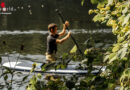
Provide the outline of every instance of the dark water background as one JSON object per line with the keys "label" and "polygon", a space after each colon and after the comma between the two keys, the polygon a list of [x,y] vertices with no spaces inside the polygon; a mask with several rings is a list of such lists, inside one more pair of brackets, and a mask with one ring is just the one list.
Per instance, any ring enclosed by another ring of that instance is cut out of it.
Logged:
{"label": "dark water background", "polygon": [[[82,47],[83,43],[92,36],[93,36],[96,42],[99,43],[103,43],[108,41],[108,44],[113,42],[114,36],[110,33],[112,29],[106,29],[109,27],[105,27],[105,26],[98,23],[94,23],[92,20],[93,15],[88,15],[88,10],[96,7],[97,6],[91,4],[89,1],[85,1],[84,6],[81,6],[81,0],[36,0],[0,0],[4,2],[5,2],[6,7],[12,7],[17,10],[15,11],[11,11],[12,15],[0,15],[0,53],[11,52],[16,51],[18,53],[22,44],[24,48],[23,54],[44,54],[46,50],[46,38],[48,34],[47,29],[48,24],[53,22],[58,24],[58,30],[61,31],[62,29],[62,24],[63,24],[60,18],[54,10],[58,8],[63,14],[65,19],[70,21],[70,28],[74,37],[76,40],[80,45]],[[61,45],[59,45],[58,53],[62,54],[63,52],[67,52],[72,48],[74,44],[72,40],[70,39]],[[28,32],[33,32],[31,31],[37,31],[37,33],[30,33]],[[4,42],[6,42],[6,48],[3,43]],[[85,47],[81,49],[84,51]],[[6,32],[2,33],[4,32],[2,31],[8,31]],[[26,32],[26,34],[24,33],[22,32]],[[87,32],[82,32],[85,31]],[[16,32],[15,34],[13,33]],[[91,36],[89,35],[92,34]]]}
{"label": "dark water background", "polygon": [[65,19],[70,21],[70,28],[73,29],[94,29],[101,28],[99,24],[97,23],[92,22],[92,19],[93,15],[88,15],[88,10],[96,7],[97,6],[92,5],[89,1],[85,1],[85,2],[84,6],[81,6],[81,0],[44,0],[7,0],[0,0],[4,2],[5,2],[6,7],[12,7],[17,10],[15,11],[10,12],[13,14],[9,15],[0,15],[0,30],[37,30],[47,30],[47,26],[48,24],[53,22],[58,24],[60,30],[62,26],[62,24],[61,20],[55,11],[55,9],[59,9],[63,14]]}

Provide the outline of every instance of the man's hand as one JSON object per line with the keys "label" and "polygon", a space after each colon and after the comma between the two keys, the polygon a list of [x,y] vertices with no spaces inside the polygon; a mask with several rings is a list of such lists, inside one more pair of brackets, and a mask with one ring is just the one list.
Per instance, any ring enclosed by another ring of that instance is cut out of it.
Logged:
{"label": "man's hand", "polygon": [[70,37],[71,33],[70,30],[68,33],[64,38],[60,39],[56,39],[56,43],[62,43]]}
{"label": "man's hand", "polygon": [[70,31],[69,31],[67,36],[70,37],[71,33]]}
{"label": "man's hand", "polygon": [[65,21],[65,26],[68,27],[69,25],[69,21]]}
{"label": "man's hand", "polygon": [[69,25],[69,21],[65,21],[65,24],[63,24],[63,28],[62,32],[59,33],[59,35],[60,37],[64,35],[66,31],[66,29]]}

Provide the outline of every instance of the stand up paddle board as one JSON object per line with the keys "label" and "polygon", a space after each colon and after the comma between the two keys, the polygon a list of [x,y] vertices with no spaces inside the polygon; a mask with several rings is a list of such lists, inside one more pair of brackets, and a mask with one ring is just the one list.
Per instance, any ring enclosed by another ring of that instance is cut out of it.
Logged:
{"label": "stand up paddle board", "polygon": [[[68,65],[66,69],[55,69],[57,70],[54,69],[48,70],[44,72],[41,70],[41,67],[42,63],[36,63],[36,67],[34,71],[34,72],[43,73],[47,73],[62,74],[87,74],[88,72],[88,70],[83,70],[77,69],[79,70],[75,69],[80,66],[78,65],[80,64]],[[3,67],[4,66],[17,71],[30,72],[31,68],[32,70],[32,64],[35,62],[29,61],[20,61],[16,62],[7,62],[3,63]],[[95,69],[91,71],[93,72],[90,73],[95,74],[97,74],[101,68],[101,71],[104,71],[105,70],[105,66],[101,67],[103,66],[94,66]]]}

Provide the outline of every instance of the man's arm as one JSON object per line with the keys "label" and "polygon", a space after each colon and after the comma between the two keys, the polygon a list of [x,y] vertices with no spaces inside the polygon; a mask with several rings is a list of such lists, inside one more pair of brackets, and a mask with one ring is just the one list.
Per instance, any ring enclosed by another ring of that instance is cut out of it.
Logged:
{"label": "man's arm", "polygon": [[68,32],[68,33],[64,38],[60,39],[56,39],[56,43],[62,44],[60,43],[62,43],[70,37],[71,32]]}
{"label": "man's arm", "polygon": [[63,23],[63,28],[62,32],[59,33],[59,36],[63,36],[66,32],[66,28],[69,26],[69,22],[67,20],[64,25]]}

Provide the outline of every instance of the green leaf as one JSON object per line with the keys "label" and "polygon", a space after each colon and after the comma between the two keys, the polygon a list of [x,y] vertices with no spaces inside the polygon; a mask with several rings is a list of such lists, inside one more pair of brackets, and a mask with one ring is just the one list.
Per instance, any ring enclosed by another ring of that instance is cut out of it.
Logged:
{"label": "green leaf", "polygon": [[86,55],[93,50],[91,49],[86,49],[84,52],[85,56]]}
{"label": "green leaf", "polygon": [[5,82],[8,78],[8,76],[6,74],[4,77]]}
{"label": "green leaf", "polygon": [[33,67],[30,72],[32,73],[33,72],[35,68]]}
{"label": "green leaf", "polygon": [[85,56],[86,55],[88,54],[88,50],[87,48],[84,52]]}
{"label": "green leaf", "polygon": [[14,72],[10,69],[10,68],[2,66],[11,74]]}
{"label": "green leaf", "polygon": [[92,5],[93,4],[97,4],[98,2],[98,0],[91,0]]}
{"label": "green leaf", "polygon": [[42,67],[42,70],[43,72],[46,71],[45,67]]}
{"label": "green leaf", "polygon": [[129,20],[130,18],[130,13],[124,18],[124,22],[122,24],[123,27]]}
{"label": "green leaf", "polygon": [[61,67],[61,65],[57,65],[56,69],[62,68]]}
{"label": "green leaf", "polygon": [[70,53],[76,53],[77,49],[77,46],[75,44],[74,46],[71,50]]}
{"label": "green leaf", "polygon": [[113,0],[108,0],[108,5],[112,5],[113,4]]}
{"label": "green leaf", "polygon": [[21,81],[25,81],[28,77],[28,75],[22,78],[24,79]]}
{"label": "green leaf", "polygon": [[105,62],[109,59],[109,55],[106,55],[104,59],[104,63]]}
{"label": "green leaf", "polygon": [[66,65],[61,64],[61,69],[65,69],[66,67]]}
{"label": "green leaf", "polygon": [[124,37],[118,37],[118,41],[119,43],[123,41],[124,39]]}
{"label": "green leaf", "polygon": [[103,8],[105,6],[106,0],[103,0],[103,2],[99,2],[97,6],[97,8]]}
{"label": "green leaf", "polygon": [[129,44],[125,44],[123,48],[119,50],[117,54],[120,59],[124,58],[127,53],[128,47],[127,49],[128,45]]}
{"label": "green leaf", "polygon": [[62,59],[64,59],[68,57],[69,56],[68,53],[63,53],[62,55]]}
{"label": "green leaf", "polygon": [[83,6],[84,2],[84,0],[81,1],[81,6]]}
{"label": "green leaf", "polygon": [[109,83],[108,86],[110,88],[111,88],[115,85],[113,83]]}
{"label": "green leaf", "polygon": [[103,17],[104,19],[104,16],[100,14],[96,14],[98,15],[94,16],[93,21],[95,22],[99,21],[99,23],[102,19]]}
{"label": "green leaf", "polygon": [[31,88],[29,87],[27,87],[27,90],[31,90]]}
{"label": "green leaf", "polygon": [[127,48],[123,48],[122,51],[120,58],[121,58],[122,60],[123,56],[124,58],[127,52]]}
{"label": "green leaf", "polygon": [[40,80],[42,77],[41,73],[38,73],[37,76]]}
{"label": "green leaf", "polygon": [[130,35],[130,29],[127,33],[126,32],[124,36],[126,37],[126,36]]}
{"label": "green leaf", "polygon": [[128,9],[128,7],[124,7],[126,8],[122,11],[123,14],[127,13]]}
{"label": "green leaf", "polygon": [[119,50],[120,46],[119,44],[116,44],[114,48],[113,47],[112,52],[117,52]]}
{"label": "green leaf", "polygon": [[124,21],[124,15],[120,16],[118,19],[120,24],[121,23]]}
{"label": "green leaf", "polygon": [[108,62],[110,63],[117,59],[117,54],[115,53],[111,53],[109,57],[110,61]]}
{"label": "green leaf", "polygon": [[10,74],[8,73],[10,72],[6,71],[0,75],[0,78],[5,75]]}

